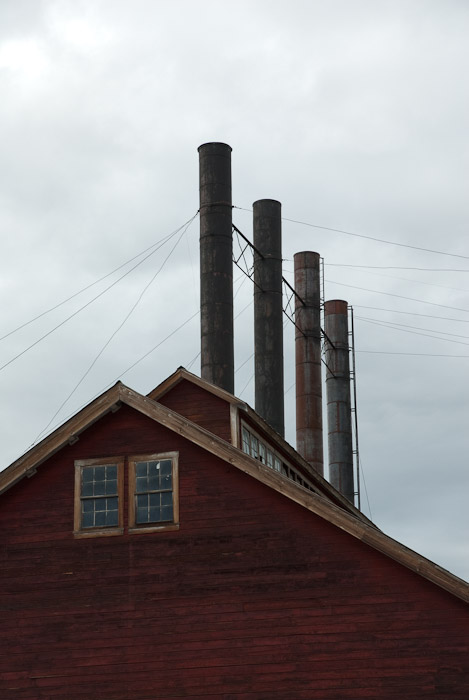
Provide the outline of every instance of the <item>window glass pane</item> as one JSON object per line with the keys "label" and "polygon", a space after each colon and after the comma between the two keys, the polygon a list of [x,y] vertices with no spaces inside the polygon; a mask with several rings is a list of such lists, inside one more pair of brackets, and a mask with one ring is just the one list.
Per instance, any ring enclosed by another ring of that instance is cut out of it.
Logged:
{"label": "window glass pane", "polygon": [[92,496],[94,492],[94,485],[92,480],[91,482],[85,483],[83,484],[82,489],[82,496],[84,497],[88,496]]}
{"label": "window glass pane", "polygon": [[106,498],[106,510],[109,511],[117,511],[118,509],[118,498],[116,497],[114,498]]}
{"label": "window glass pane", "polygon": [[250,452],[250,435],[248,431],[244,426],[242,429],[242,448],[245,453],[249,454]]}
{"label": "window glass pane", "polygon": [[106,513],[103,509],[103,511],[99,511],[95,512],[95,526],[99,527],[100,526],[105,526],[106,522]]}
{"label": "window glass pane", "polygon": [[93,495],[99,496],[100,495],[104,495],[105,493],[105,482],[106,481],[103,480],[99,481],[95,481],[94,484],[94,491]]}
{"label": "window glass pane", "polygon": [[138,495],[136,498],[137,504],[137,508],[147,508],[148,504],[148,494],[143,494],[145,495]]}
{"label": "window glass pane", "polygon": [[104,527],[114,527],[118,525],[119,518],[118,503],[118,485],[117,480],[118,468],[116,464],[98,465],[81,468],[81,528]]}
{"label": "window glass pane", "polygon": [[89,482],[93,482],[94,478],[94,468],[87,468],[82,470],[82,483],[84,484]]}
{"label": "window glass pane", "polygon": [[277,471],[281,471],[281,462],[279,458],[275,456],[274,457],[274,469]]}
{"label": "window glass pane", "polygon": [[266,448],[264,444],[260,443],[259,444],[259,458],[261,462],[265,464],[266,462]]}
{"label": "window glass pane", "polygon": [[148,473],[150,476],[154,476],[159,474],[160,464],[158,461],[151,461],[147,463],[148,465]]}
{"label": "window glass pane", "polygon": [[171,489],[172,487],[172,478],[171,474],[166,476],[162,476],[161,479],[161,489]]}
{"label": "window glass pane", "polygon": [[159,462],[161,475],[165,476],[169,475],[169,477],[172,473],[172,461],[170,460],[161,460],[163,461]]}
{"label": "window glass pane", "polygon": [[162,489],[172,488],[172,460],[160,460],[162,461],[142,462],[136,464],[136,493],[145,493],[151,491],[159,491]]}
{"label": "window glass pane", "polygon": [[272,452],[268,449],[267,448],[266,462],[269,467],[273,468],[273,456]]}
{"label": "window glass pane", "polygon": [[161,493],[153,493],[149,495],[149,503],[150,507],[155,507],[155,506],[159,507],[161,502]]}
{"label": "window glass pane", "polygon": [[148,481],[147,477],[137,477],[136,484],[136,489],[137,493],[147,492],[148,488]]}
{"label": "window glass pane", "polygon": [[160,489],[160,479],[159,475],[155,475],[157,476],[150,476],[147,481],[147,485],[146,490],[151,490],[155,491]]}
{"label": "window glass pane", "polygon": [[252,435],[251,436],[251,455],[252,457],[257,459],[258,455],[258,442],[257,438]]}
{"label": "window glass pane", "polygon": [[94,511],[90,512],[87,512],[82,514],[82,527],[84,528],[93,527],[94,525]]}
{"label": "window glass pane", "polygon": [[118,511],[116,510],[111,510],[106,513],[106,523],[105,521],[106,526],[117,526],[118,524]]}
{"label": "window glass pane", "polygon": [[136,479],[135,506],[135,523],[140,524],[165,522],[173,520],[173,512],[172,475],[173,463],[171,459],[163,459],[136,463],[135,467]]}
{"label": "window glass pane", "polygon": [[117,466],[115,465],[107,465],[105,468],[105,476],[106,480],[116,480],[117,478]]}
{"label": "window glass pane", "polygon": [[149,509],[148,520],[148,522],[159,522],[161,519],[161,509],[158,507],[153,507]]}
{"label": "window glass pane", "polygon": [[82,483],[81,496],[84,497],[110,495],[117,495],[117,465],[108,465],[106,466],[100,466],[83,468],[81,483]]}
{"label": "window glass pane", "polygon": [[[94,505],[94,501],[90,500],[91,501],[83,501],[81,505],[82,511],[82,525],[88,527],[93,526],[94,520],[94,514],[95,510]],[[86,505],[86,510],[84,509]]]}
{"label": "window glass pane", "polygon": [[172,506],[165,506],[161,508],[161,518],[159,518],[163,521],[171,521],[173,518],[173,510]]}
{"label": "window glass pane", "polygon": [[138,508],[136,514],[136,523],[139,524],[148,522],[148,512],[147,508]]}
{"label": "window glass pane", "polygon": [[144,476],[146,477],[148,472],[147,471],[147,462],[137,462],[135,467],[136,469],[136,475],[137,477]]}
{"label": "window glass pane", "polygon": [[162,492],[161,495],[161,505],[163,506],[172,505],[172,493],[173,492],[170,491],[166,492]]}
{"label": "window glass pane", "polygon": [[82,527],[113,526],[118,525],[118,497],[106,498],[87,499],[82,501]]}
{"label": "window glass pane", "polygon": [[109,479],[111,480],[106,480],[105,485],[105,491],[106,495],[117,495],[117,479]]}

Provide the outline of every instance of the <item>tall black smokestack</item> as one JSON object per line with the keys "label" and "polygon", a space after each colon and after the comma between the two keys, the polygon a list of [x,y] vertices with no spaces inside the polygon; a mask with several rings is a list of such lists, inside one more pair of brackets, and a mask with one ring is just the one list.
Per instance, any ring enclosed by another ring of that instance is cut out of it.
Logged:
{"label": "tall black smokestack", "polygon": [[295,291],[297,295],[295,302],[296,412],[296,432],[297,450],[319,474],[323,475],[322,391],[321,354],[321,328],[320,313],[321,309],[320,288],[320,257],[318,253],[306,251],[294,254]]}
{"label": "tall black smokestack", "polygon": [[352,431],[349,350],[348,321],[348,306],[346,301],[340,300],[332,300],[325,303],[326,365],[326,384],[328,427],[329,473],[329,479],[332,485],[346,497],[350,502],[354,503],[353,452]]}
{"label": "tall black smokestack", "polygon": [[231,146],[221,143],[207,143],[199,146],[200,198],[200,252],[201,296],[200,300],[201,324],[201,374],[202,378],[234,394],[233,293],[232,250],[232,201],[231,178]]}
{"label": "tall black smokestack", "polygon": [[283,437],[284,435],[284,381],[283,356],[282,254],[281,249],[281,205],[277,200],[263,199],[253,203],[254,255],[254,324],[255,346],[255,410]]}

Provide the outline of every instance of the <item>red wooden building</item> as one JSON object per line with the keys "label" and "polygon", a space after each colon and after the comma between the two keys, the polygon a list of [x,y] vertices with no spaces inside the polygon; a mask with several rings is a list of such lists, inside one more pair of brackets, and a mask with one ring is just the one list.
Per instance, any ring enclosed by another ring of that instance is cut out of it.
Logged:
{"label": "red wooden building", "polygon": [[202,700],[295,700],[365,698],[469,698],[469,585],[385,535],[317,473],[245,403],[181,369],[146,397],[118,383],[0,474],[0,612],[0,698],[7,700],[167,700],[180,697]]}

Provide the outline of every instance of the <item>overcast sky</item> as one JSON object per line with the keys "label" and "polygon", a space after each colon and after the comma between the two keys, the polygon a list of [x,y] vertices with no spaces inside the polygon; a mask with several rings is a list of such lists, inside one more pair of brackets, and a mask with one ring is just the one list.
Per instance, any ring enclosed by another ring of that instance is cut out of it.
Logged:
{"label": "overcast sky", "polygon": [[[362,508],[386,533],[462,577],[469,578],[468,510],[469,248],[467,244],[469,171],[468,124],[469,5],[466,0],[320,0],[214,2],[206,0],[2,0],[0,7],[0,228],[3,240],[0,261],[1,322],[0,363],[0,469],[19,457],[30,445],[118,379],[145,394],[181,365],[200,373],[198,299],[198,218],[159,249],[156,244],[192,218],[198,209],[198,145],[211,140],[232,145],[234,223],[251,238],[253,201],[265,197],[281,200],[284,218],[359,234],[364,237],[283,221],[284,275],[292,281],[294,252],[313,250],[325,257],[325,299],[344,298],[354,307],[360,451],[366,487],[362,484]],[[253,405],[252,284],[235,267],[236,394]],[[294,445],[294,327],[285,322],[285,372],[287,439]],[[10,332],[92,284],[90,288],[15,333]],[[132,263],[96,282],[136,256]]]}

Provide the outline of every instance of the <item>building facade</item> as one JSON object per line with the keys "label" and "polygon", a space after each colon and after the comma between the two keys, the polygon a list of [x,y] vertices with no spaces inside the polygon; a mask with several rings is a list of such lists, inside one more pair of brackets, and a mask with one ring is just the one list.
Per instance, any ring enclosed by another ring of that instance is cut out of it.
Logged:
{"label": "building facade", "polygon": [[166,700],[178,698],[205,700],[297,700],[363,698],[469,698],[469,585],[385,535],[317,473],[250,408],[227,392],[180,369],[146,397],[118,383],[0,474],[0,698],[7,700]]}

